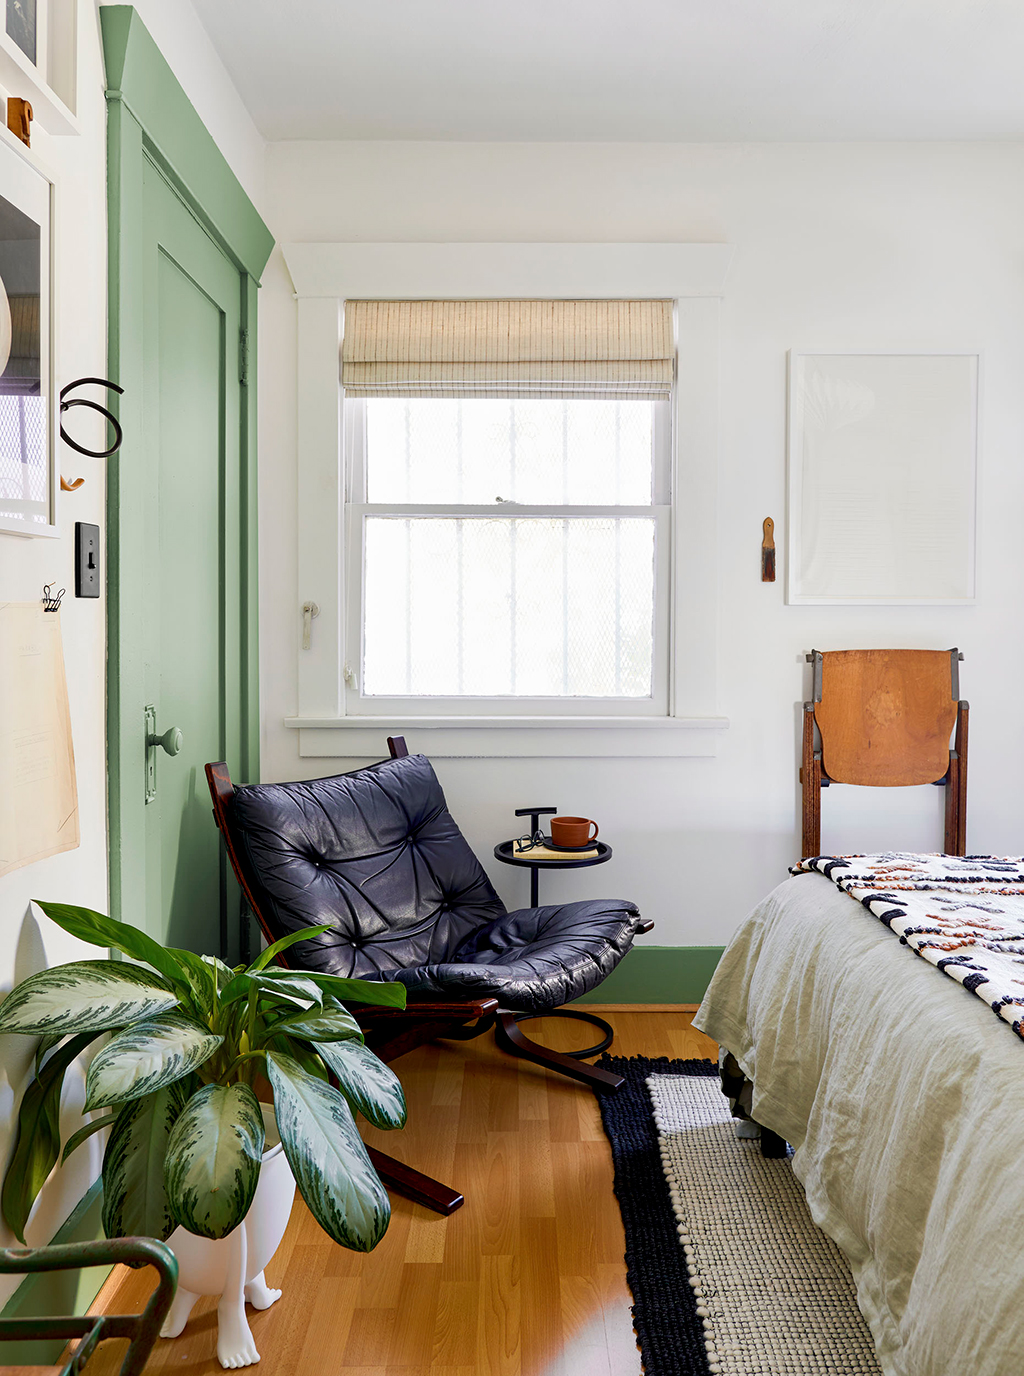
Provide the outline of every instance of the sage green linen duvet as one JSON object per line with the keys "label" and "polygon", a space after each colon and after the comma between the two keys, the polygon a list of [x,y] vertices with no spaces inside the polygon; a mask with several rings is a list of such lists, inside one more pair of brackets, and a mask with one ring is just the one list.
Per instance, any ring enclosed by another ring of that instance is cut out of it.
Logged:
{"label": "sage green linen duvet", "polygon": [[1021,1376],[1024,1371],[1024,1042],[980,1000],[907,948],[869,912],[819,874],[791,877],[761,902],[729,944],[695,1019],[695,1025],[732,1052],[753,1085],[752,1117],[793,1143],[793,1169],[805,1188],[812,1216],[849,1258],[862,1311],[869,1323],[886,1376]]}

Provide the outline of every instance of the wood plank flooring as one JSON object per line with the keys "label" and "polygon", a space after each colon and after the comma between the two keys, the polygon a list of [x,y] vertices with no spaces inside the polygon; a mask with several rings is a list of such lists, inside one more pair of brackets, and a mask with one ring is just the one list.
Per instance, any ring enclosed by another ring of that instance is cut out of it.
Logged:
{"label": "wood plank flooring", "polygon": [[[285,1240],[266,1272],[269,1284],[283,1288],[283,1298],[265,1313],[246,1311],[262,1358],[260,1372],[306,1376],[639,1376],[641,1369],[630,1319],[621,1219],[612,1190],[612,1162],[594,1095],[582,1086],[497,1050],[490,1035],[476,1041],[425,1046],[395,1062],[409,1101],[409,1124],[402,1133],[388,1134],[366,1128],[365,1140],[462,1190],[467,1203],[447,1220],[394,1195],[390,1230],[374,1252],[363,1256],[337,1247],[319,1230],[298,1195]],[[692,1011],[602,1011],[615,1030],[614,1054],[682,1057],[715,1056],[714,1045],[691,1026]],[[216,1302],[204,1298],[179,1339],[158,1342],[146,1371],[211,1376],[222,1371],[216,1359]],[[580,1045],[589,1029],[565,1020],[530,1023],[529,1035],[561,1050]],[[140,1310],[152,1285],[146,1272],[130,1273],[109,1307],[113,1313]],[[90,1376],[114,1376],[125,1345],[111,1341],[89,1363]]]}

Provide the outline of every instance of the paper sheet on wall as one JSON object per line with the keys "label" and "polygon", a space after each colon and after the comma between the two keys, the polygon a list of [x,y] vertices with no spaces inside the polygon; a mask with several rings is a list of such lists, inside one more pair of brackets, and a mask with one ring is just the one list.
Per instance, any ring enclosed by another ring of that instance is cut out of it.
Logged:
{"label": "paper sheet on wall", "polygon": [[976,355],[823,354],[794,356],[790,420],[791,548],[789,571],[791,602],[869,604],[873,603],[960,602],[974,599],[975,513],[978,360]]}
{"label": "paper sheet on wall", "polygon": [[0,876],[35,861],[80,845],[77,788],[59,613],[45,613],[39,603],[0,603]]}

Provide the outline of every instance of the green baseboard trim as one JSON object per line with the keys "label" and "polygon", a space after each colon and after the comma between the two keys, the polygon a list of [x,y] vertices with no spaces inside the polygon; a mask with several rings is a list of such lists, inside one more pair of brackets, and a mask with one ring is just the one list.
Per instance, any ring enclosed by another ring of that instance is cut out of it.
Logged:
{"label": "green baseboard trim", "polygon": [[601,984],[576,1002],[581,1003],[634,1003],[639,1004],[700,1003],[725,948],[720,946],[666,946],[644,945],[633,948]]}
{"label": "green baseboard trim", "polygon": [[[85,1314],[112,1269],[109,1265],[75,1270],[32,1273],[25,1278],[0,1313],[3,1318],[45,1317]],[[104,1236],[101,1219],[102,1199],[102,1180],[98,1179],[90,1188],[52,1239],[53,1244],[99,1240]],[[2,1350],[3,1369],[13,1366],[43,1366],[55,1364],[65,1345],[65,1339],[4,1342]]]}

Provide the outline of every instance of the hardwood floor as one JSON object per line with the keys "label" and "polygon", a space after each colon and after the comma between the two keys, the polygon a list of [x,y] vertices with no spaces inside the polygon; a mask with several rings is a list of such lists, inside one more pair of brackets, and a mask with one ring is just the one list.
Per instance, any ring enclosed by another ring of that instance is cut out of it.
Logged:
{"label": "hardwood floor", "polygon": [[[620,1215],[612,1190],[611,1158],[593,1093],[567,1079],[500,1052],[489,1035],[476,1041],[425,1046],[395,1062],[409,1100],[409,1125],[398,1135],[366,1129],[366,1140],[465,1192],[466,1205],[446,1219],[395,1196],[390,1231],[372,1254],[354,1254],[335,1245],[319,1230],[298,1195],[285,1241],[267,1270],[267,1281],[285,1291],[282,1299],[265,1313],[247,1312],[262,1359],[259,1371],[306,1376],[639,1376],[641,1368],[631,1324]],[[602,1011],[615,1030],[614,1054],[682,1057],[715,1056],[714,1044],[691,1027],[692,1011]],[[205,1298],[180,1338],[158,1342],[146,1373],[175,1372],[198,1376],[217,1374],[215,1302]],[[530,1023],[528,1034],[558,1049],[580,1046],[589,1029],[565,1020]],[[141,1309],[152,1283],[142,1271],[130,1274],[109,1305],[112,1312]],[[125,1344],[111,1341],[89,1363],[90,1376],[114,1376]]]}

